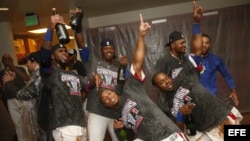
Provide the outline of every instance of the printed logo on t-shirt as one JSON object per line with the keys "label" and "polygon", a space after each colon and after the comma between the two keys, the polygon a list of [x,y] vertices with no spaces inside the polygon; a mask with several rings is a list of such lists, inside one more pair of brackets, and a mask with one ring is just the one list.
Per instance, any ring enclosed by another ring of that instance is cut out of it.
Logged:
{"label": "printed logo on t-shirt", "polygon": [[177,98],[182,100],[184,97],[185,96],[191,91],[185,88],[180,86],[177,91],[176,94],[176,96]]}
{"label": "printed logo on t-shirt", "polygon": [[136,134],[137,130],[137,129],[143,119],[144,118],[140,115],[139,114],[139,110],[136,108],[137,104],[137,103],[129,99],[127,99],[125,103],[124,107],[122,111],[122,115],[123,123],[125,127],[133,129]]}
{"label": "printed logo on t-shirt", "polygon": [[172,72],[172,79],[176,78],[182,69],[183,68],[175,68],[177,69],[173,69]]}
{"label": "printed logo on t-shirt", "polygon": [[64,82],[67,87],[69,87],[70,91],[71,96],[72,95],[76,95],[81,96],[81,91],[80,93],[81,88],[80,81],[79,77],[75,76],[76,75],[66,74],[62,74],[61,77],[61,81]]}
{"label": "printed logo on t-shirt", "polygon": [[111,70],[103,67],[102,66],[98,66],[97,68],[97,72],[100,76],[101,75],[103,81],[101,86],[105,88],[114,89],[117,84],[117,72]]}
{"label": "printed logo on t-shirt", "polygon": [[172,115],[175,117],[177,117],[177,112],[178,114],[179,109],[184,103],[184,102],[183,98],[187,95],[188,95],[190,91],[188,89],[181,87],[179,87],[177,91],[173,100],[173,106],[170,111],[171,111]]}

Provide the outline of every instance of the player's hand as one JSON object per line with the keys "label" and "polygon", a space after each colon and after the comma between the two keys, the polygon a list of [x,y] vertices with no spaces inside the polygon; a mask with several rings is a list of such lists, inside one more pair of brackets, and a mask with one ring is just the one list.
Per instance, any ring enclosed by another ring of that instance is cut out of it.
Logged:
{"label": "player's hand", "polygon": [[196,3],[196,1],[193,1],[193,22],[196,23],[200,23],[202,17],[203,9],[201,6],[197,6]]}
{"label": "player's hand", "polygon": [[148,32],[151,27],[148,22],[144,22],[142,15],[141,13],[140,16],[140,23],[139,32],[140,36],[144,37]]}

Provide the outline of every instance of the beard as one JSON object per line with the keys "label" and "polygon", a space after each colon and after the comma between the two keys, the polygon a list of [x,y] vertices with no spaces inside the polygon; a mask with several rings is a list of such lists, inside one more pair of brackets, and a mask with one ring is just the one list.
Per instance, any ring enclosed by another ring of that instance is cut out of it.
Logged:
{"label": "beard", "polygon": [[65,67],[69,66],[70,63],[68,61],[66,62],[61,62],[59,63],[62,68],[67,68]]}

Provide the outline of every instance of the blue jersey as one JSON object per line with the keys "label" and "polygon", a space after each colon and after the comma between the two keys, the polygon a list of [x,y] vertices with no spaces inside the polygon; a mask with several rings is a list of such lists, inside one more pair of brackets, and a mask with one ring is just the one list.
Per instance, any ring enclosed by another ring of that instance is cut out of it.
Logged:
{"label": "blue jersey", "polygon": [[225,65],[223,61],[220,57],[210,53],[208,53],[207,56],[200,57],[196,56],[194,57],[195,63],[196,61],[197,65],[202,64],[203,68],[203,71],[200,72],[200,81],[204,87],[208,90],[213,94],[217,96],[218,94],[218,90],[216,80],[217,82],[216,75],[217,71],[221,74],[223,78],[231,90],[235,88],[235,84],[231,75]]}

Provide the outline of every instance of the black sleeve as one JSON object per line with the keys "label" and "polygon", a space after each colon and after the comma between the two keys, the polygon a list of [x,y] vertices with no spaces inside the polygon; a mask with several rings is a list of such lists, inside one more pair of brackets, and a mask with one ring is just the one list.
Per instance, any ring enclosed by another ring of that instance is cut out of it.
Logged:
{"label": "black sleeve", "polygon": [[78,61],[75,65],[75,69],[76,69],[78,74],[82,76],[86,76],[86,70],[82,62]]}
{"label": "black sleeve", "polygon": [[43,49],[45,48],[41,47],[40,52],[41,59],[40,62],[40,74],[42,78],[43,76],[43,78],[48,76],[48,75],[52,73],[52,69],[51,56],[52,53],[51,50]]}

